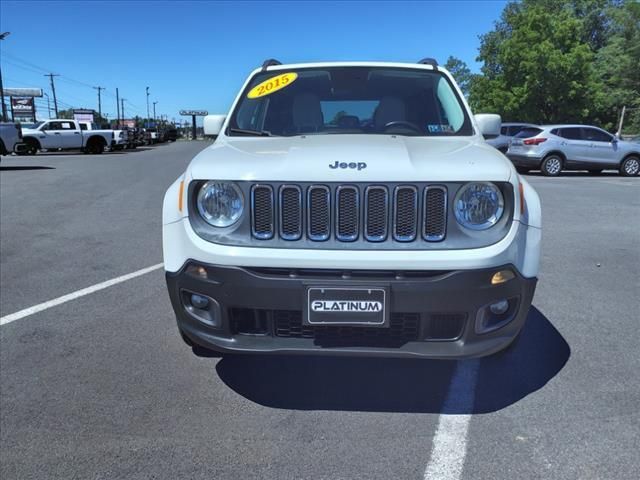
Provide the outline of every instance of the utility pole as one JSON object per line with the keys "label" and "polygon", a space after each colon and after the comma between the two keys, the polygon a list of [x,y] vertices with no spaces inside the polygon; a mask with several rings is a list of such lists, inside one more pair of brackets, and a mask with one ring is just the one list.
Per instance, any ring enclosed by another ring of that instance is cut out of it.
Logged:
{"label": "utility pole", "polygon": [[102,117],[101,106],[101,90],[105,90],[105,87],[102,87],[98,86],[96,87],[92,87],[98,91],[98,109],[99,117]]}
{"label": "utility pole", "polygon": [[119,91],[117,87],[116,90],[116,97],[117,115],[117,124],[119,127],[120,121],[120,108]]}
{"label": "utility pole", "polygon": [[149,88],[147,85],[146,90],[146,98],[147,116],[147,121],[148,121],[150,116],[149,105]]}
{"label": "utility pole", "polygon": [[126,99],[125,98],[121,98],[121,107],[122,121],[124,124],[125,116],[124,103]]}
{"label": "utility pole", "polygon": [[47,99],[48,117],[50,120],[51,118],[51,111],[50,100],[50,96],[45,92],[43,92]]}
{"label": "utility pole", "polygon": [[59,115],[58,109],[57,100],[55,89],[54,80],[54,76],[59,76],[59,74],[55,74],[51,73],[50,74],[46,74],[43,76],[49,77],[53,96],[54,104],[54,109],[56,117],[57,119]]}
{"label": "utility pole", "polygon": [[156,105],[158,102],[159,101],[154,101],[153,104],[153,114],[154,122],[156,122]]}
{"label": "utility pole", "polygon": [[[1,68],[0,70],[0,100],[2,105],[1,109],[2,115],[2,121],[5,122],[8,120],[7,115],[7,111],[4,98],[4,90],[2,80]],[[1,34],[0,35],[0,40],[4,40],[9,34],[10,36],[10,32],[5,32]]]}

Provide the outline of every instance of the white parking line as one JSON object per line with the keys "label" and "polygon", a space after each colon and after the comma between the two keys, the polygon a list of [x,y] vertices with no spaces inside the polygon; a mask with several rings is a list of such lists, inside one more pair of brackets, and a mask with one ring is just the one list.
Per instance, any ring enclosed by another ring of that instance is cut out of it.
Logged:
{"label": "white parking line", "polygon": [[0,326],[21,319],[50,308],[90,294],[143,275],[163,267],[163,262],[155,265],[105,281],[94,285],[36,305],[8,315],[0,318]]}
{"label": "white parking line", "polygon": [[425,471],[424,480],[457,480],[461,478],[466,452],[467,436],[471,414],[462,414],[454,412],[471,412],[474,406],[475,390],[479,365],[479,360],[458,361],[442,410],[434,438],[430,459]]}

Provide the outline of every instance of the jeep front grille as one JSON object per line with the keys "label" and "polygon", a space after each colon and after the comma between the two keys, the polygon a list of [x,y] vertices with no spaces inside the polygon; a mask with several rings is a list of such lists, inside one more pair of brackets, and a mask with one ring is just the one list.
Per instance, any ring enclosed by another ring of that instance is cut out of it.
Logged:
{"label": "jeep front grille", "polygon": [[253,237],[259,240],[271,240],[277,235],[280,239],[290,241],[307,240],[319,243],[333,238],[340,242],[354,242],[359,240],[367,242],[382,242],[386,241],[411,242],[421,239],[428,242],[437,242],[445,239],[447,222],[447,187],[439,185],[429,185],[422,187],[411,185],[399,185],[395,187],[380,185],[312,185],[306,186],[286,184],[276,187],[266,184],[254,184],[251,188],[251,224]]}

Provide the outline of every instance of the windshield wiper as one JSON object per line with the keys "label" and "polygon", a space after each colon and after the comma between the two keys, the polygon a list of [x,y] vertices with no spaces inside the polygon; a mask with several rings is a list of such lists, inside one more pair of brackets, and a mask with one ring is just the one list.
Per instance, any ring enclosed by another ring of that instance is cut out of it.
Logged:
{"label": "windshield wiper", "polygon": [[274,136],[268,131],[250,130],[246,129],[234,128],[230,128],[227,130],[231,133],[236,133],[244,135],[259,136]]}

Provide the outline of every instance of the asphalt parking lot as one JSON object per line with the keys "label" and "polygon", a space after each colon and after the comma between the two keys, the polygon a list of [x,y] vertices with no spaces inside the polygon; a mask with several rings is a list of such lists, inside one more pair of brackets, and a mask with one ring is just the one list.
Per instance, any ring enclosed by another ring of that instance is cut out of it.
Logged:
{"label": "asphalt parking lot", "polygon": [[10,321],[0,327],[0,477],[4,479],[145,479],[149,478],[258,479],[578,478],[582,479],[637,478],[640,455],[640,365],[638,325],[640,306],[640,178],[623,178],[612,172],[597,176],[576,173],[554,178],[527,175],[542,198],[544,239],[541,273],[534,303],[520,342],[505,356],[459,362],[301,357],[196,358],[178,337],[161,267],[161,209],[164,192],[195,154],[208,144],[201,142],[181,142],[130,152],[96,155],[41,154],[34,157],[3,157],[0,166],[0,318],[11,320],[16,312],[151,266],[147,273]]}

